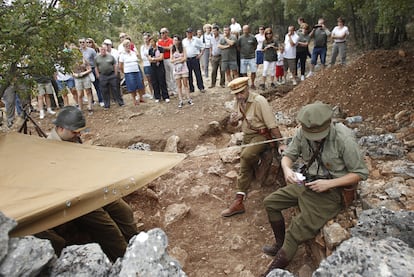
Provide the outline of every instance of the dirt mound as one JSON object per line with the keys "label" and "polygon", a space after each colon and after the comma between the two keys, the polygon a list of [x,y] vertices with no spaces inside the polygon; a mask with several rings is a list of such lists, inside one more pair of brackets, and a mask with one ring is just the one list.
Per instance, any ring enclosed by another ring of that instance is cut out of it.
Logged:
{"label": "dirt mound", "polygon": [[366,53],[356,60],[345,67],[339,66],[334,66],[318,72],[313,76],[302,82],[284,97],[272,102],[274,110],[295,112],[303,105],[319,100],[341,108],[343,112],[349,116],[360,115],[365,119],[371,118],[377,123],[381,123],[387,118],[386,114],[395,114],[402,110],[412,111],[414,107],[414,72],[412,69],[414,62],[414,53],[412,52],[379,50]]}

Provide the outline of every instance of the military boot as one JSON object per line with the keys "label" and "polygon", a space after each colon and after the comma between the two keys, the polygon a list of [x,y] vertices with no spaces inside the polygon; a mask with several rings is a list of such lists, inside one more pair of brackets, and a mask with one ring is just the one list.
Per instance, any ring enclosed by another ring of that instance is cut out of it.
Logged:
{"label": "military boot", "polygon": [[235,200],[233,202],[228,209],[226,209],[220,214],[224,217],[230,217],[234,215],[244,213],[245,211],[243,203],[244,195],[242,194],[236,194]]}
{"label": "military boot", "polygon": [[261,277],[265,277],[273,270],[278,268],[283,269],[289,264],[289,261],[284,250],[282,249],[281,248],[267,270]]}
{"label": "military boot", "polygon": [[277,221],[274,222],[270,221],[270,224],[272,228],[275,239],[276,242],[272,245],[265,245],[262,249],[262,251],[266,254],[274,257],[281,248],[284,242],[285,234],[285,226],[284,219],[281,220]]}

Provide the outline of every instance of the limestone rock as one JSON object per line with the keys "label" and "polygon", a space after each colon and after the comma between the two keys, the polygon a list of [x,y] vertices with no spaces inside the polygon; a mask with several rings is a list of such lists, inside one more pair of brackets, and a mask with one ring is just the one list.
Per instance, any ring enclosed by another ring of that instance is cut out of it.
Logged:
{"label": "limestone rock", "polygon": [[127,149],[136,150],[147,151],[151,151],[151,148],[149,144],[144,143],[140,142],[138,142],[136,143],[131,145],[127,147]]}
{"label": "limestone rock", "polygon": [[42,270],[55,256],[54,250],[49,240],[44,240],[31,236],[27,236],[22,238],[13,238],[9,239],[7,256],[2,261],[0,268],[0,276],[37,276]]}
{"label": "limestone rock", "polygon": [[198,145],[195,150],[190,153],[189,154],[190,157],[197,157],[206,155],[217,152],[216,151],[216,146],[211,144],[209,145]]}
{"label": "limestone rock", "polygon": [[232,133],[230,141],[228,145],[228,146],[232,146],[241,145],[243,141],[244,133],[242,132],[238,132],[233,134]]}
{"label": "limestone rock", "polygon": [[339,224],[335,222],[335,223],[332,224],[328,226],[325,225],[323,228],[323,233],[326,245],[328,249],[332,250],[343,241],[349,238],[350,236],[347,230],[345,229]]}
{"label": "limestone rock", "polygon": [[355,237],[342,243],[332,255],[322,261],[318,269],[313,273],[313,277],[338,276],[373,276],[378,277],[401,276],[412,276],[412,270],[414,267],[414,250],[401,240],[389,237],[385,239],[372,242],[368,240]]}
{"label": "limestone rock", "polygon": [[112,264],[97,243],[91,243],[84,245],[74,245],[64,248],[61,255],[52,268],[51,277],[78,276],[107,276],[110,271]]}
{"label": "limestone rock", "polygon": [[401,240],[407,244],[412,248],[414,247],[414,211],[404,211],[396,212],[386,209],[373,209],[364,211],[360,215],[357,226],[351,229],[351,233],[352,237],[358,237],[370,241],[380,240],[390,236]]}
{"label": "limestone rock", "polygon": [[182,219],[187,215],[190,210],[190,207],[183,203],[179,204],[173,204],[167,207],[165,214],[165,218],[164,222],[165,226],[167,226],[178,221]]}
{"label": "limestone rock", "polygon": [[164,149],[164,153],[165,152],[177,153],[178,151],[177,146],[180,140],[179,136],[173,135],[167,139],[166,145]]}
{"label": "limestone rock", "polygon": [[130,243],[121,262],[121,269],[117,276],[121,277],[138,276],[176,277],[185,277],[186,275],[178,262],[169,256],[166,250],[168,244],[168,240],[166,234],[161,229],[157,228],[147,232],[142,232],[131,239]]}
{"label": "limestone rock", "polygon": [[224,175],[228,178],[233,179],[237,178],[238,174],[237,171],[233,170],[231,171],[225,174],[227,175]]}
{"label": "limestone rock", "polygon": [[185,250],[177,246],[176,246],[170,251],[170,255],[175,258],[179,262],[182,267],[185,267],[186,262],[187,263],[189,255]]}
{"label": "limestone rock", "polygon": [[225,169],[222,162],[220,161],[216,161],[212,166],[208,168],[207,173],[217,175],[219,176],[225,173]]}
{"label": "limestone rock", "polygon": [[210,187],[207,185],[196,185],[198,186],[191,187],[190,193],[191,195],[192,196],[196,198],[204,195],[208,195],[210,192]]}
{"label": "limestone rock", "polygon": [[230,148],[225,148],[220,150],[219,153],[220,159],[225,163],[233,163],[239,160],[240,158],[241,148],[239,147],[228,147]]}
{"label": "limestone rock", "polygon": [[11,230],[17,225],[17,222],[13,220],[8,218],[0,211],[0,262],[1,262],[8,252],[9,232]]}
{"label": "limestone rock", "polygon": [[280,269],[275,269],[271,271],[266,277],[296,277],[293,274],[286,270]]}

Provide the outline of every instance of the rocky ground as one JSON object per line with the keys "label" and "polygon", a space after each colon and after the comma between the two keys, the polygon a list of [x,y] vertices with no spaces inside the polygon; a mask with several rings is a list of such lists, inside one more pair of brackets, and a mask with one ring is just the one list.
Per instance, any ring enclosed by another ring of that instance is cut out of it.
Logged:
{"label": "rocky ground", "polygon": [[[261,252],[261,246],[272,241],[272,235],[261,200],[279,186],[279,182],[265,182],[253,184],[246,203],[247,213],[230,218],[221,218],[220,213],[230,202],[234,195],[238,165],[237,155],[223,154],[222,149],[229,146],[234,130],[228,127],[227,122],[230,111],[228,107],[232,98],[228,90],[218,87],[203,93],[197,92],[193,94],[194,105],[178,109],[178,99],[173,98],[170,103],[154,103],[151,99],[135,108],[128,94],[124,96],[128,105],[122,108],[114,106],[107,112],[97,106],[93,115],[85,115],[91,131],[83,135],[83,140],[88,144],[125,148],[139,142],[148,144],[153,151],[164,151],[168,139],[175,136],[178,152],[189,154],[188,158],[169,172],[150,183],[146,188],[136,192],[127,197],[135,212],[135,217],[141,230],[148,230],[159,226],[165,231],[169,240],[169,253],[179,260],[188,276],[257,276],[265,270],[272,259]],[[355,131],[366,154],[371,173],[369,180],[360,185],[361,201],[330,223],[337,222],[346,230],[355,225],[357,216],[362,209],[384,205],[392,210],[414,210],[414,74],[411,69],[414,62],[414,52],[410,49],[386,51],[381,49],[363,54],[345,67],[336,66],[319,72],[295,87],[288,84],[261,93],[268,99],[281,125],[282,133],[286,136],[293,135],[296,126],[295,115],[302,105],[320,100],[336,107],[336,114]],[[312,242],[302,245],[287,269],[298,276],[310,276],[317,267],[320,260]],[[50,115],[43,121],[37,120],[38,114],[34,113],[33,118],[47,131],[52,128]],[[348,116],[362,116],[363,122],[348,124],[344,119]],[[330,250],[321,241],[319,255],[330,254]],[[291,209],[285,214],[288,219],[297,212]],[[209,86],[209,78],[204,82]]]}

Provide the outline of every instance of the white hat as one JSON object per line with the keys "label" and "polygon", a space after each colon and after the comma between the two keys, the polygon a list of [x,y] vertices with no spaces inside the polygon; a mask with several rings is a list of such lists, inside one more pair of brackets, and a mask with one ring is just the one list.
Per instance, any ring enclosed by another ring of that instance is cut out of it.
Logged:
{"label": "white hat", "polygon": [[112,45],[112,41],[109,39],[105,39],[103,43],[104,44]]}

